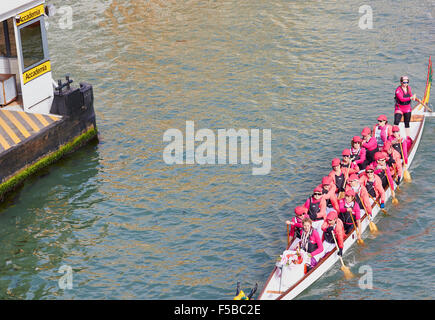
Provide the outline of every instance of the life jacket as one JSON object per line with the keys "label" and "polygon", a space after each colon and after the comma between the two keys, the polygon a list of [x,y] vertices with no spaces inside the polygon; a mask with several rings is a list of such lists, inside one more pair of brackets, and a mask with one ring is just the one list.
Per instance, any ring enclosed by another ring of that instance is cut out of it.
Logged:
{"label": "life jacket", "polygon": [[[330,208],[334,208],[333,207],[331,200],[329,198],[327,199],[326,200],[326,206]],[[326,190],[322,189],[322,194],[326,194],[329,192]]]}
{"label": "life jacket", "polygon": [[338,176],[336,174],[335,176],[335,180],[336,188],[337,186],[336,192],[338,192],[343,189],[344,185],[345,176],[344,173],[340,173],[342,174]]}
{"label": "life jacket", "polygon": [[[411,100],[408,101],[410,102],[403,102],[398,99],[397,98],[396,94],[394,98],[396,103],[396,104],[406,106],[411,104]],[[410,90],[408,88],[406,95],[405,93],[402,87],[402,86],[397,87],[401,89],[403,93],[403,97],[406,98],[408,98],[412,96],[409,94]]]}
{"label": "life jacket", "polygon": [[312,227],[308,234],[304,231],[302,232],[301,243],[301,248],[305,250],[308,253],[314,252],[318,248],[317,243],[312,243],[310,239],[313,231],[313,229]]}
{"label": "life jacket", "polygon": [[[342,221],[344,225],[353,225],[352,219],[350,215],[351,214],[353,214],[346,211],[343,213],[344,212],[340,212],[338,216]],[[345,202],[345,208],[351,208],[353,211],[354,203],[353,201],[350,206]]]}
{"label": "life jacket", "polygon": [[400,143],[395,143],[397,144],[392,144],[393,149],[395,149],[399,154],[402,159],[402,153],[400,145]]}
{"label": "life jacket", "polygon": [[371,196],[375,198],[376,196],[376,192],[374,186],[374,182],[376,181],[368,181],[367,179],[366,183],[365,188],[366,186],[367,191]]}
{"label": "life jacket", "polygon": [[[380,126],[376,126],[376,128],[374,134],[375,137],[378,145],[378,147],[384,145],[384,142],[382,138],[383,131],[381,127]],[[386,129],[386,126],[383,126],[384,130]]]}
{"label": "life jacket", "polygon": [[333,233],[336,226],[335,224],[331,232],[327,231],[326,230],[323,234],[325,242],[326,240],[329,243],[333,244],[335,243],[334,238],[332,234],[332,231]]}
{"label": "life jacket", "polygon": [[360,189],[356,191],[354,189],[355,193],[355,200],[358,204],[360,208],[364,208],[363,203],[362,205],[362,201],[360,197],[360,193],[361,187]]}
{"label": "life jacket", "polygon": [[[300,238],[301,238],[301,233],[303,228],[302,227],[298,227],[294,226],[295,236],[295,237]],[[302,220],[303,219],[298,219],[298,217],[295,217],[297,222],[301,222]],[[299,220],[301,221],[298,221]]]}
{"label": "life jacket", "polygon": [[389,159],[385,162],[387,163],[389,167],[393,167],[393,164],[395,164],[395,159],[394,161],[393,156],[392,154],[387,156],[389,156]]}
{"label": "life jacket", "polygon": [[311,196],[309,200],[310,205],[309,207],[308,214],[311,220],[314,221],[321,220],[321,218],[317,218],[317,214],[320,210],[320,201],[316,202],[318,203],[313,203],[312,200]]}
{"label": "life jacket", "polygon": [[382,184],[382,185],[384,189],[385,190],[388,185],[388,178],[386,174],[385,175],[385,170],[382,169],[381,171],[376,174],[381,178]]}
{"label": "life jacket", "polygon": [[351,155],[354,155],[354,161],[356,161],[360,159],[360,157],[361,147],[355,155],[352,151],[353,149],[352,147],[351,150]]}

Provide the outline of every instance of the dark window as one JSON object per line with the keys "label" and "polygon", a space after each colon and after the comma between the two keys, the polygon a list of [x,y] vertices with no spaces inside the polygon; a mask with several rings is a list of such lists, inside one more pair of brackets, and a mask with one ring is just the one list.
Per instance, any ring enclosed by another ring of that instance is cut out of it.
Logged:
{"label": "dark window", "polygon": [[0,56],[12,57],[16,57],[17,55],[15,39],[14,31],[13,22],[12,18],[6,21],[0,22]]}
{"label": "dark window", "polygon": [[42,37],[41,30],[41,21],[37,21],[29,25],[20,29],[20,33],[22,49],[24,69],[25,69],[40,62],[45,59],[44,50]]}

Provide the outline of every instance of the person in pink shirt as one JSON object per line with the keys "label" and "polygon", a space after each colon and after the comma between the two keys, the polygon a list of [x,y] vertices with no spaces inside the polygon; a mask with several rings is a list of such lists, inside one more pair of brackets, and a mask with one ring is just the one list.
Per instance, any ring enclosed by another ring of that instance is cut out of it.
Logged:
{"label": "person in pink shirt", "polygon": [[374,125],[372,133],[373,133],[373,137],[375,137],[377,142],[378,148],[383,147],[384,143],[387,141],[388,137],[392,135],[392,127],[391,125],[387,123],[387,117],[384,115],[380,115],[377,120],[378,120],[378,124]]}
{"label": "person in pink shirt", "polygon": [[[387,190],[390,185],[393,189],[394,188],[394,180],[393,180],[389,166],[387,164],[387,159],[388,155],[384,152],[377,152],[375,155],[375,162],[371,164],[374,166],[374,171],[375,175],[379,176],[382,182],[382,186],[384,190]],[[392,188],[391,192],[393,198],[395,198],[395,193]]]}
{"label": "person in pink shirt", "polygon": [[349,168],[342,168],[340,159],[336,158],[334,158],[331,163],[332,169],[332,170],[328,175],[331,179],[334,184],[335,184],[336,188],[335,192],[338,193],[343,191],[344,193],[345,189],[345,184],[349,175],[357,172],[356,170]]}
{"label": "person in pink shirt", "polygon": [[348,168],[352,169],[356,172],[359,172],[360,169],[359,169],[358,165],[351,161],[351,150],[349,149],[344,149],[342,152],[342,156],[341,167],[344,168]]}
{"label": "person in pink shirt", "polygon": [[401,76],[400,81],[401,85],[396,88],[395,93],[395,111],[394,124],[398,126],[403,115],[405,125],[406,135],[410,137],[409,121],[410,123],[412,109],[411,105],[411,101],[416,101],[416,94],[412,95],[412,91],[409,85],[409,78],[406,76]]}
{"label": "person in pink shirt", "polygon": [[321,236],[322,234],[321,226],[326,215],[326,201],[323,197],[322,188],[317,186],[313,191],[313,195],[306,200],[304,207],[308,210],[307,214],[313,222],[313,226]]}
{"label": "person in pink shirt", "polygon": [[327,214],[332,210],[339,211],[338,200],[335,192],[336,188],[336,187],[332,180],[329,176],[326,176],[322,178],[322,183],[317,187],[321,187],[322,189],[323,198],[325,199],[326,203],[326,214]]}
{"label": "person in pink shirt", "polygon": [[323,251],[315,258],[318,258],[317,262],[318,261],[329,252],[335,248],[336,246],[332,233],[334,233],[335,239],[337,241],[338,251],[338,255],[342,257],[342,252],[344,244],[344,237],[345,235],[344,230],[343,223],[338,217],[337,212],[331,211],[327,216],[322,226],[323,236],[322,235],[323,245]]}
{"label": "person in pink shirt", "polygon": [[338,216],[343,223],[344,229],[346,234],[350,233],[354,227],[354,221],[357,227],[357,235],[359,241],[361,238],[360,229],[361,231],[360,218],[361,218],[360,213],[360,208],[358,204],[355,200],[355,193],[352,188],[348,188],[345,193],[345,198],[340,200],[339,201],[340,212]]}
{"label": "person in pink shirt", "polygon": [[392,146],[391,142],[387,141],[384,145],[383,148],[383,152],[384,152],[388,155],[389,159],[387,160],[387,164],[392,171],[395,172],[396,180],[396,184],[399,185],[403,173],[401,156]]}
{"label": "person in pink shirt", "polygon": [[[289,239],[289,243],[292,243],[295,238],[296,238],[300,239],[301,237],[302,227],[303,229],[302,220],[306,217],[308,217],[307,212],[308,214],[308,209],[303,206],[298,206],[294,209],[295,215],[290,221],[291,229],[290,227]],[[291,246],[294,247],[294,245]]]}
{"label": "person in pink shirt", "polygon": [[355,193],[355,200],[358,204],[361,210],[367,211],[370,216],[372,213],[372,209],[370,199],[366,188],[361,183],[360,185],[359,177],[355,174],[354,174],[349,177],[349,182],[348,187],[352,189]]}
{"label": "person in pink shirt", "polygon": [[360,170],[364,170],[367,165],[366,158],[366,149],[361,147],[362,141],[361,137],[359,136],[354,136],[351,142],[350,157],[351,161],[352,161],[358,166]]}
{"label": "person in pink shirt", "polygon": [[312,226],[312,220],[307,217],[302,220],[303,230],[301,235],[300,248],[307,252],[311,259],[310,263],[307,268],[310,269],[315,266],[318,262],[318,255],[322,253],[323,249],[323,246],[321,238],[316,230]]}
{"label": "person in pink shirt", "polygon": [[374,173],[374,168],[370,163],[366,168],[364,173],[360,177],[360,184],[364,186],[370,196],[374,199],[380,199],[380,207],[383,208],[385,207],[385,191],[382,185],[382,182],[379,176]]}
{"label": "person in pink shirt", "polygon": [[362,131],[361,134],[363,138],[362,145],[362,147],[366,149],[366,155],[367,163],[369,164],[374,161],[374,154],[378,151],[378,147],[376,138],[371,136],[371,130],[369,127],[365,127]]}
{"label": "person in pink shirt", "polygon": [[[408,151],[410,148],[411,143],[412,145],[412,140],[408,137],[410,139],[408,139],[404,142],[403,138],[401,138],[400,133],[400,128],[397,126],[393,126],[392,130],[392,134],[388,139],[388,140],[392,145],[395,150],[400,154],[400,155],[402,159],[402,149],[403,151],[404,161],[406,165],[408,162]],[[402,148],[401,146],[402,143]]]}

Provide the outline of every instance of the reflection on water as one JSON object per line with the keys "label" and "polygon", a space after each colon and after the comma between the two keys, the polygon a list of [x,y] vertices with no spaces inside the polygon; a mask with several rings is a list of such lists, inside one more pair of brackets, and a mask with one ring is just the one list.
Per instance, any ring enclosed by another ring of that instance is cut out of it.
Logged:
{"label": "reflection on water", "polygon": [[[363,127],[374,123],[380,112],[392,117],[393,91],[401,74],[408,73],[416,93],[421,95],[424,89],[427,59],[433,46],[431,39],[432,18],[423,16],[424,2],[411,1],[406,12],[390,0],[373,3],[374,27],[371,31],[358,29],[359,2],[279,1],[98,1],[73,3],[73,30],[57,29],[54,16],[48,31],[50,52],[56,80],[69,71],[76,82],[87,81],[94,85],[95,106],[101,142],[83,149],[47,170],[47,175],[30,180],[1,213],[2,271],[0,277],[0,291],[3,298],[52,299],[232,299],[236,282],[241,281],[246,287],[263,284],[285,245],[285,223],[295,206],[301,204],[321,178],[329,172],[329,164]],[[414,183],[401,186],[400,207],[387,207],[391,215],[375,222],[383,233],[375,239],[367,235],[365,248],[354,248],[345,257],[355,275],[361,265],[370,265],[374,271],[374,289],[368,293],[343,280],[339,267],[332,269],[300,297],[306,299],[409,298],[409,292],[402,283],[412,283],[416,298],[433,298],[433,288],[415,279],[432,274],[430,267],[433,219],[428,203],[433,203],[431,166],[434,126],[428,121],[419,151],[411,170]],[[184,130],[186,120],[195,121],[195,128],[272,129],[272,171],[267,176],[252,176],[252,166],[232,165],[190,165],[168,166],[163,161],[163,133],[170,128]],[[59,269],[63,264],[73,267],[73,290],[62,290],[58,288]],[[396,33],[401,17],[406,20],[409,33]],[[59,7],[63,4],[57,0],[52,3]]]}

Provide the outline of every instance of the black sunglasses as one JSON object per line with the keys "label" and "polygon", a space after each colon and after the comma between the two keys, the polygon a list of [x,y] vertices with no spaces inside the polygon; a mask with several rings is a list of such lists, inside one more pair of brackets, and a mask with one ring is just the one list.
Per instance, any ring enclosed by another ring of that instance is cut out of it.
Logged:
{"label": "black sunglasses", "polygon": [[316,192],[316,193],[313,194],[315,195],[322,195],[322,193],[320,193]]}

